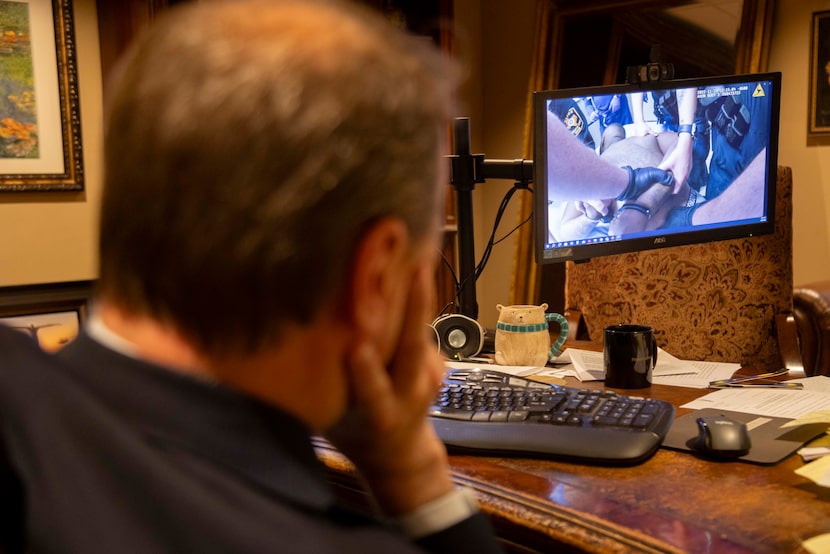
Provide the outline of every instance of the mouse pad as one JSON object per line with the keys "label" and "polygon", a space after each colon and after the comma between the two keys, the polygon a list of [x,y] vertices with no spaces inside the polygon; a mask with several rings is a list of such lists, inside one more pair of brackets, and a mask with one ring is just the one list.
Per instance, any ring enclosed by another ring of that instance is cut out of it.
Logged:
{"label": "mouse pad", "polygon": [[775,464],[786,458],[812,439],[824,433],[827,429],[827,424],[813,424],[790,428],[780,428],[792,419],[778,418],[746,413],[706,408],[683,416],[674,421],[662,445],[666,448],[685,451],[693,451],[691,444],[697,439],[699,427],[696,422],[698,417],[722,415],[746,424],[748,429],[751,441],[751,450],[745,455],[734,459],[742,461],[763,464]]}

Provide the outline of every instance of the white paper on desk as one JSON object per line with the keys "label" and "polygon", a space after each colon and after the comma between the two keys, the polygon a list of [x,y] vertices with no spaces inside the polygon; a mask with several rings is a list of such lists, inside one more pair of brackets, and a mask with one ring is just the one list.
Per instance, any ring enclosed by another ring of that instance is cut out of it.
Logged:
{"label": "white paper on desk", "polygon": [[820,392],[830,393],[830,377],[824,376],[814,376],[810,377],[790,380],[793,382],[799,382],[803,384],[805,390]]}
{"label": "white paper on desk", "polygon": [[742,366],[736,363],[704,362],[700,361],[689,361],[684,362],[694,368],[695,372],[689,373],[666,375],[653,375],[653,383],[657,384],[695,388],[708,388],[710,382],[717,380],[731,378],[736,371]]}
{"label": "white paper on desk", "polygon": [[825,554],[830,551],[830,534],[823,534],[805,540],[801,543],[804,549],[809,554]]}
{"label": "white paper on desk", "polygon": [[540,376],[557,377],[561,378],[570,377],[578,378],[576,368],[572,363],[567,365],[552,368],[548,366],[538,373],[534,374]]}
{"label": "white paper on desk", "polygon": [[559,355],[551,359],[549,363],[555,365],[560,365],[571,364],[572,362],[570,353],[570,349],[563,350]]}
{"label": "white paper on desk", "polygon": [[802,458],[803,462],[808,462],[816,460],[816,459],[830,455],[830,448],[826,447],[801,447],[797,452]]}
{"label": "white paper on desk", "polygon": [[578,378],[577,371],[572,361],[571,353],[573,349],[566,349],[561,353],[549,362],[553,367],[547,366],[534,375],[562,378],[569,377]]}
{"label": "white paper on desk", "polygon": [[568,348],[573,366],[572,369],[574,376],[581,381],[586,381],[603,380],[605,376],[604,365],[604,354],[599,352]]}
{"label": "white paper on desk", "polygon": [[718,390],[683,405],[682,408],[697,409],[711,408],[755,414],[772,417],[797,418],[812,412],[830,409],[830,393],[800,389],[740,388],[728,388]]}
{"label": "white paper on desk", "polygon": [[[604,360],[604,353],[569,348],[567,351],[571,353],[571,357],[576,373],[576,377],[582,381],[601,380],[605,379]],[[661,349],[658,349],[657,364],[652,374],[653,379],[662,376],[695,374],[699,371],[689,362],[680,360]]]}
{"label": "white paper on desk", "polygon": [[479,368],[484,369],[488,369],[510,374],[516,376],[527,376],[536,374],[546,369],[545,367],[521,366],[510,366],[494,364],[469,362],[446,361],[444,366],[448,369],[462,369],[471,370]]}
{"label": "white paper on desk", "polygon": [[830,457],[825,456],[815,460],[795,470],[795,473],[813,481],[819,485],[825,487],[830,487]]}
{"label": "white paper on desk", "polygon": [[658,348],[657,363],[652,374],[655,377],[660,377],[676,375],[693,375],[697,374],[699,370],[693,365],[697,362],[692,362],[679,359],[662,349]]}

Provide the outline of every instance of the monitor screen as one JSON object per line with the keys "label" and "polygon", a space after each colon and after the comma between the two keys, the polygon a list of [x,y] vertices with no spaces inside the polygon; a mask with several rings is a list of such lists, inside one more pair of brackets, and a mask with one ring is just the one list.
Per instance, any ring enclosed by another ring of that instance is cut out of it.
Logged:
{"label": "monitor screen", "polygon": [[538,263],[587,260],[597,256],[771,233],[773,229],[780,97],[780,73],[659,81],[588,88],[543,91],[534,93],[534,157],[536,258]]}

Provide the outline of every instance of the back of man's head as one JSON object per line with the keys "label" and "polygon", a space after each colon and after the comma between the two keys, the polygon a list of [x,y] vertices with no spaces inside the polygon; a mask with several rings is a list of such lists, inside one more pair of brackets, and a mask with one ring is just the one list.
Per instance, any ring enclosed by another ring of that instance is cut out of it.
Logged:
{"label": "back of man's head", "polygon": [[275,338],[285,320],[308,321],[324,297],[341,286],[352,249],[366,225],[385,215],[403,219],[414,237],[427,237],[436,230],[438,157],[453,83],[444,59],[421,41],[397,31],[378,16],[351,5],[315,0],[233,0],[190,4],[160,19],[133,49],[113,84],[107,114],[104,193],[101,228],[101,293],[124,309],[171,324],[203,350],[233,347],[251,349]]}

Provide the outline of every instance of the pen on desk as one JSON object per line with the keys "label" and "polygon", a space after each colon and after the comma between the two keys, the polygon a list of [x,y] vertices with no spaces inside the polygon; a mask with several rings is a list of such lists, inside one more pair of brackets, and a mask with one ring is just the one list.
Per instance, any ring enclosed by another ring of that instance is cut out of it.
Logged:
{"label": "pen on desk", "polygon": [[801,383],[780,382],[758,383],[729,383],[727,379],[720,381],[714,381],[709,383],[709,388],[766,388],[789,389],[803,389],[803,384]]}
{"label": "pen on desk", "polygon": [[803,383],[784,381],[775,381],[765,380],[771,377],[784,375],[788,372],[785,368],[777,371],[751,376],[744,376],[718,380],[709,383],[709,388],[772,388],[795,389],[803,389]]}

